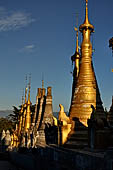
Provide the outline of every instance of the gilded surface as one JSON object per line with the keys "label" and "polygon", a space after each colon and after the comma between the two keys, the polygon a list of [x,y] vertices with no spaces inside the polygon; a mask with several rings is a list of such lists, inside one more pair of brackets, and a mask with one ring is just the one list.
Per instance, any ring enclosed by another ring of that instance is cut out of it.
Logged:
{"label": "gilded surface", "polygon": [[25,122],[25,130],[24,128],[25,132],[27,132],[30,127],[31,123],[31,115],[30,104],[31,106],[30,97],[30,83],[29,86],[29,90],[28,97],[27,108]]}
{"label": "gilded surface", "polygon": [[[91,112],[92,111],[91,106],[92,104],[96,109],[96,101],[99,100],[102,100],[100,98],[99,91],[96,89],[98,88],[96,82],[95,76],[92,63],[92,45],[90,39],[91,32],[95,31],[93,25],[91,25],[88,19],[88,4],[87,6],[88,1],[86,1],[86,11],[85,20],[83,24],[79,27],[80,31],[82,32],[83,38],[81,46],[81,60],[80,69],[78,77],[76,86],[72,88],[75,88],[74,92],[74,96],[71,104],[70,111],[70,118],[71,120],[75,117],[79,118],[80,122],[87,126],[87,119],[90,118]],[[103,103],[100,101],[101,105]],[[97,98],[98,96],[98,99]]]}
{"label": "gilded surface", "polygon": [[72,126],[70,122],[70,119],[69,118],[64,111],[64,109],[63,105],[59,104],[60,109],[59,116],[58,118],[59,122],[63,122],[59,125],[60,129],[59,134],[60,134],[59,138],[61,142],[60,144],[64,144],[67,140],[69,134],[71,130],[71,126]]}
{"label": "gilded surface", "polygon": [[75,89],[76,86],[79,73],[80,65],[80,56],[78,42],[78,28],[74,27],[76,28],[74,28],[76,32],[76,49],[75,54],[71,57],[72,63],[74,62],[73,78],[72,90],[72,94],[71,103],[72,103],[74,95]]}
{"label": "gilded surface", "polygon": [[23,112],[24,105],[23,104],[23,95],[22,98],[22,105],[20,113],[19,122],[18,135],[19,136],[21,132],[22,128],[22,124]]}
{"label": "gilded surface", "polygon": [[67,123],[71,122],[69,120],[69,118],[64,111],[64,109],[63,105],[59,104],[60,110],[58,118],[59,121],[62,121],[67,124]]}
{"label": "gilded surface", "polygon": [[51,87],[48,87],[47,90],[47,96],[51,96]]}
{"label": "gilded surface", "polygon": [[79,51],[78,42],[78,29],[75,28],[75,31],[77,31],[76,34],[76,39],[77,37],[76,44],[76,52],[75,61],[76,73],[76,77],[78,77],[79,71],[79,67],[80,63],[79,65],[80,59]]}

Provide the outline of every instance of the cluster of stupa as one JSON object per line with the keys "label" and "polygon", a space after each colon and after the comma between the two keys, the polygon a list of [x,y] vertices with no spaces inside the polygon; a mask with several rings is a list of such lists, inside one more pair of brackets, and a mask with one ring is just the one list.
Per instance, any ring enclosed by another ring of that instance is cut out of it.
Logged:
{"label": "cluster of stupa", "polygon": [[[35,147],[40,143],[46,144],[50,143],[61,144],[65,144],[70,138],[71,134],[75,133],[75,128],[79,120],[80,126],[83,125],[87,131],[88,123],[88,119],[91,128],[91,122],[96,124],[98,127],[102,127],[103,123],[107,122],[106,117],[102,103],[96,78],[93,66],[92,59],[92,46],[90,38],[92,33],[94,32],[94,26],[89,22],[88,15],[88,0],[85,0],[86,7],[85,8],[85,19],[83,24],[79,26],[79,31],[81,32],[83,37],[80,50],[79,51],[78,32],[78,28],[75,28],[76,34],[76,47],[75,54],[71,58],[74,63],[73,77],[72,94],[71,103],[68,117],[65,113],[63,107],[60,103],[60,110],[59,114],[58,119],[53,116],[52,101],[51,87],[47,87],[47,94],[45,93],[45,89],[42,84],[42,88],[38,88],[38,92],[36,97],[35,112],[33,113],[31,112],[30,89],[30,82],[28,89],[28,100],[27,97],[27,86],[25,92],[25,100],[22,104],[21,110],[18,119],[18,123],[15,130],[13,134],[12,146],[16,147],[23,146],[30,147]],[[112,113],[108,117],[109,120],[113,119]],[[111,108],[111,112],[113,112],[113,105]]]}
{"label": "cluster of stupa", "polygon": [[[43,84],[44,84],[42,80],[42,88],[38,88],[38,90],[36,98],[35,110],[36,111],[32,112],[31,105],[32,105],[30,99],[30,81],[27,89],[27,86],[25,89],[25,98],[24,100],[22,96],[22,104],[20,112],[18,116],[18,122],[16,125],[16,129],[13,133],[12,142],[12,146],[15,147],[20,147],[18,146],[25,147],[32,147],[36,146],[37,143],[46,143],[45,130],[45,126],[53,126],[55,117],[54,119],[53,115],[52,102],[51,87],[48,87],[47,90],[47,95]],[[28,92],[28,99],[27,96],[27,90]]]}

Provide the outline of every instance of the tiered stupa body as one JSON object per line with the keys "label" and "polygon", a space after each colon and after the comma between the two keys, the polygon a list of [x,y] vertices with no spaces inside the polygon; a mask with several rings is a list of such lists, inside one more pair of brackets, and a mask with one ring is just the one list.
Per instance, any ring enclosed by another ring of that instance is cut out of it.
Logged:
{"label": "tiered stupa body", "polygon": [[[70,111],[70,119],[72,120],[74,117],[79,118],[80,122],[87,126],[87,119],[90,118],[91,113],[92,111],[91,106],[92,104],[95,108],[96,110],[98,103],[98,108],[101,108],[102,113],[103,111],[103,109],[99,91],[93,67],[92,60],[92,45],[90,39],[91,33],[94,32],[94,28],[93,25],[91,25],[88,19],[88,0],[86,0],[86,9],[85,20],[83,24],[79,27],[80,32],[82,32],[83,38],[81,46],[81,57],[80,68],[78,77],[77,82],[75,86],[72,91],[74,92],[71,104]],[[99,113],[99,115],[100,115],[102,116],[103,115]],[[99,111],[100,113],[100,110]]]}
{"label": "tiered stupa body", "polygon": [[45,90],[46,89],[42,88],[42,97],[40,101],[40,108],[38,116],[38,119],[36,125],[36,129],[38,130],[39,134],[39,138],[37,142],[40,143],[46,144],[46,143],[48,139],[46,138],[48,138],[52,135],[51,134],[47,134],[46,130],[50,128],[49,127],[51,128],[53,125],[53,115],[52,100],[51,87],[48,87],[47,90],[47,97],[45,94]]}

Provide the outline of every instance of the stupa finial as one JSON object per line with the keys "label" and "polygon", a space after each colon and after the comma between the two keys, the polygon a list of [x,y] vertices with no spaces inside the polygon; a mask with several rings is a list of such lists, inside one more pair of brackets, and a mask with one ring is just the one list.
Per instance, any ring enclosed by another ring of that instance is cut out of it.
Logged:
{"label": "stupa finial", "polygon": [[81,32],[85,29],[90,29],[92,33],[93,31],[94,33],[94,26],[91,24],[90,23],[88,17],[88,0],[85,0],[85,7],[86,5],[85,12],[85,19],[84,23],[79,27],[81,28],[79,28]]}
{"label": "stupa finial", "polygon": [[30,94],[31,82],[31,73],[29,76],[29,83],[28,88],[29,86],[28,98],[28,104],[30,104]]}

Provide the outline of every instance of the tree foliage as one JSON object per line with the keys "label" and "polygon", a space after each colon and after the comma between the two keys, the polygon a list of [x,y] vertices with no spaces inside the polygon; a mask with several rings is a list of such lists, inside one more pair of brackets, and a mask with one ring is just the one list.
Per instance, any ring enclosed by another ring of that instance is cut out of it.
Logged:
{"label": "tree foliage", "polygon": [[4,129],[5,131],[8,130],[11,132],[12,132],[15,126],[15,125],[12,121],[7,118],[0,118],[0,132],[1,134]]}
{"label": "tree foliage", "polygon": [[13,114],[8,115],[8,119],[14,123],[14,124],[18,123],[18,118],[20,113],[20,109],[16,108],[18,107],[13,106]]}
{"label": "tree foliage", "polygon": [[[22,105],[21,106],[20,105],[18,109],[16,106],[13,106],[13,113],[9,114],[6,118],[0,118],[2,119],[4,123],[1,123],[0,129],[1,128],[2,129],[1,132],[4,128],[4,130],[10,129],[9,130],[13,128],[15,129],[16,128],[16,124],[20,123],[19,122],[19,118],[22,113],[20,112]],[[35,111],[35,105],[32,105],[32,103],[30,108],[32,113],[36,112]],[[23,113],[26,108],[27,110],[27,107],[24,107],[23,111]],[[31,116],[33,116],[32,114]]]}

